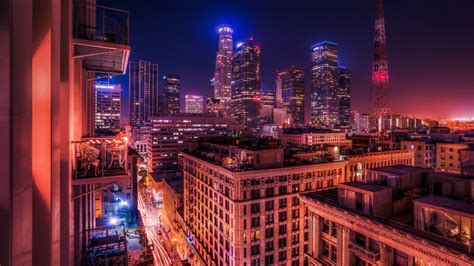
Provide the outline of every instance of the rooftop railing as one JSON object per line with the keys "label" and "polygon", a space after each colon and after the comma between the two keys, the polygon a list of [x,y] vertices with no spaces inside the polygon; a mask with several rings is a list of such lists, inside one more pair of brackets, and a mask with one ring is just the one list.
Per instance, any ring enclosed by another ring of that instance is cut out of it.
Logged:
{"label": "rooftop railing", "polygon": [[129,45],[129,12],[127,11],[106,7],[80,1],[75,1],[73,7],[73,37],[77,39],[83,39],[125,45]]}

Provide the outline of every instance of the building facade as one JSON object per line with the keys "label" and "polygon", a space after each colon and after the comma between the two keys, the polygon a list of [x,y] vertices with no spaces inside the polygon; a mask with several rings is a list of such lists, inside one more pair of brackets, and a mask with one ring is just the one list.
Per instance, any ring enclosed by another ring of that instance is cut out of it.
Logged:
{"label": "building facade", "polygon": [[281,90],[280,95],[281,105],[291,117],[292,123],[295,126],[299,127],[303,126],[305,122],[304,112],[304,68],[293,66],[287,69],[277,72],[277,90]]}
{"label": "building facade", "polygon": [[[421,168],[402,166],[396,166],[376,169],[367,182],[351,182],[340,184],[336,188],[319,192],[300,194],[301,201],[308,209],[309,242],[305,256],[309,265],[473,265],[472,255],[472,206],[455,198],[447,188],[462,187],[471,187],[471,181],[459,176],[438,175]],[[459,197],[472,197],[471,192],[467,189],[462,192],[458,190]],[[441,189],[437,188],[442,180]]]}
{"label": "building facade", "polygon": [[233,47],[233,37],[232,39],[233,30],[228,26],[222,26],[218,28],[219,38],[218,50],[216,56],[215,70],[214,77],[211,82],[214,92],[214,98],[219,99],[221,103],[224,108],[223,112],[226,116],[229,111],[231,96],[232,65]]}
{"label": "building facade", "polygon": [[165,90],[165,95],[166,109],[165,114],[175,114],[180,113],[180,78],[179,74],[169,74],[164,77],[165,83],[164,92]]}
{"label": "building facade", "polygon": [[139,126],[144,124],[148,119],[150,117],[157,114],[158,110],[158,84],[159,80],[158,73],[158,64],[154,64],[149,61],[140,61],[136,62],[130,60],[129,69],[129,90],[130,112],[130,124],[133,126]]}
{"label": "building facade", "polygon": [[461,150],[467,149],[470,147],[470,143],[454,142],[438,142],[436,145],[436,154],[435,169],[438,171],[454,173],[461,173]]}
{"label": "building facade", "polygon": [[117,134],[120,130],[121,101],[121,88],[120,84],[115,85],[103,84],[95,84],[95,130],[96,134]]}
{"label": "building facade", "polygon": [[186,113],[197,113],[195,114],[203,113],[204,109],[204,101],[203,96],[193,95],[185,95],[185,107]]}
{"label": "building facade", "polygon": [[230,118],[216,117],[212,115],[200,114],[175,114],[175,115],[156,117],[150,118],[150,135],[148,139],[148,158],[147,160],[149,172],[163,173],[176,171],[178,164],[178,154],[189,147],[189,142],[197,140],[200,137],[215,137],[229,134],[235,125],[233,119]]}
{"label": "building facade", "polygon": [[[333,186],[342,180],[345,162],[340,162],[289,167],[283,167],[283,150],[275,147],[260,150],[254,146],[251,150],[236,148],[236,160],[229,166],[224,158],[221,163],[212,162],[210,154],[205,151],[200,155],[183,153],[184,187],[184,219],[189,229],[188,236],[207,265],[303,265],[304,248],[307,244],[308,232],[305,222],[305,210],[300,204],[297,196],[300,191],[311,191]],[[259,169],[238,170],[239,165],[252,165]]]}
{"label": "building facade", "polygon": [[347,146],[351,147],[351,140],[347,139],[346,133],[334,132],[326,132],[322,131],[318,132],[309,132],[290,130],[283,130],[279,137],[284,145],[286,145],[290,143],[298,145],[310,145],[308,146],[317,145],[324,145]]}
{"label": "building facade", "polygon": [[406,150],[410,150],[414,151],[414,166],[421,167],[434,168],[436,165],[436,145],[434,142],[422,140],[408,140],[406,141],[401,141],[400,146],[401,144],[401,149]]}
{"label": "building facade", "polygon": [[239,123],[252,130],[256,130],[259,126],[260,107],[261,103],[260,98],[260,48],[256,45],[254,43],[252,38],[244,42],[237,44],[237,51],[234,53],[232,61],[232,80],[231,84],[232,116]]}
{"label": "building facade", "polygon": [[339,100],[339,126],[344,127],[350,127],[351,105],[351,73],[348,69],[340,67],[339,70],[339,82],[338,91],[337,95]]}

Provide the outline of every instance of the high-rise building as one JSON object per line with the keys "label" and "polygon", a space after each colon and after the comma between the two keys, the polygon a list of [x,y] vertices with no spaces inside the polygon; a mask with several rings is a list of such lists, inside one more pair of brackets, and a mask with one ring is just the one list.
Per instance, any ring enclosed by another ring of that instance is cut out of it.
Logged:
{"label": "high-rise building", "polygon": [[331,128],[342,125],[348,126],[350,122],[350,72],[346,69],[338,66],[338,52],[337,43],[325,41],[312,46],[312,80],[311,103],[311,124]]}
{"label": "high-rise building", "polygon": [[270,90],[262,90],[261,93],[260,98],[262,106],[263,105],[272,106],[272,108],[275,104],[275,95],[274,91]]}
{"label": "high-rise building", "polygon": [[167,112],[166,98],[166,94],[162,93],[161,93],[159,94],[158,95],[158,106],[157,111],[158,109],[157,115],[162,116],[160,115],[165,115]]}
{"label": "high-rise building", "polygon": [[304,125],[304,68],[292,66],[286,70],[278,71],[277,74],[277,91],[280,90],[281,107],[285,109],[287,113],[291,118],[292,125],[300,127]]}
{"label": "high-rise building", "polygon": [[351,90],[350,91],[351,83],[351,75],[350,71],[345,68],[339,67],[339,82],[338,91],[337,95],[339,100],[339,125],[345,127],[350,126],[351,108],[351,94],[350,96]]}
{"label": "high-rise building", "polygon": [[221,103],[224,108],[224,114],[227,114],[229,110],[229,102],[231,98],[231,84],[232,64],[233,44],[232,35],[233,31],[231,27],[226,26],[222,26],[218,28],[219,38],[218,50],[216,56],[215,70],[214,77],[211,81],[211,84],[213,84],[214,96],[215,99],[219,99]]}
{"label": "high-rise building", "polygon": [[339,120],[339,100],[337,96],[338,88],[338,55],[337,44],[332,42],[325,41],[312,46],[312,82],[311,105],[311,121],[313,125],[324,126],[331,128],[338,124]]}
{"label": "high-rise building", "polygon": [[203,107],[204,109],[203,103],[204,105],[203,96],[193,95],[185,95],[185,107],[186,113],[203,113]]}
{"label": "high-rise building", "polygon": [[180,111],[180,78],[179,74],[169,74],[164,77],[165,83],[164,92],[165,90],[166,100],[166,114],[172,114],[179,113]]}
{"label": "high-rise building", "polygon": [[223,115],[223,107],[219,99],[209,98],[207,98],[206,103],[206,113],[210,113],[214,114],[218,117],[222,117]]}
{"label": "high-rise building", "polygon": [[95,128],[96,134],[111,134],[119,132],[120,128],[121,100],[121,88],[120,84],[95,84]]}
{"label": "high-rise building", "polygon": [[200,137],[213,137],[227,135],[234,129],[235,123],[233,119],[229,118],[217,117],[210,114],[172,114],[167,116],[153,117],[150,121],[150,135],[148,139],[147,157],[148,169],[151,172],[164,173],[176,171],[178,164],[178,153],[189,147],[190,142]]}
{"label": "high-rise building", "polygon": [[158,113],[158,84],[159,80],[158,73],[158,64],[154,64],[149,61],[140,61],[136,62],[130,61],[129,68],[129,89],[130,111],[130,124],[133,126],[137,126],[141,125],[148,120],[149,117]]}
{"label": "high-rise building", "polygon": [[253,43],[253,37],[248,40],[237,44],[237,51],[234,53],[232,61],[232,80],[231,84],[232,90],[232,103],[232,115],[237,121],[239,123],[252,130],[256,130],[259,125],[260,103],[260,48]]}
{"label": "high-rise building", "polygon": [[383,6],[383,0],[376,0],[376,13],[374,39],[374,57],[372,67],[372,85],[370,97],[370,113],[373,118],[379,117],[380,116],[387,112],[389,98],[388,94],[389,86],[389,78],[387,58],[387,47],[385,33],[385,28]]}

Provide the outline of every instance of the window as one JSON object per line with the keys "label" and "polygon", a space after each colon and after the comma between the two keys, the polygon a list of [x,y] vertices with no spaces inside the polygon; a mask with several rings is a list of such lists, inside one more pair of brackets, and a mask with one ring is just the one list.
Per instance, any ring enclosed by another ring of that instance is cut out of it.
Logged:
{"label": "window", "polygon": [[260,246],[258,245],[253,245],[255,246],[251,246],[251,253],[252,257],[254,255],[258,255],[260,252]]}
{"label": "window", "polygon": [[268,197],[273,196],[274,194],[274,188],[272,187],[270,188],[266,188],[265,192],[265,196]]}
{"label": "window", "polygon": [[256,241],[260,240],[260,230],[256,230],[256,231],[251,232],[250,238],[251,236],[251,241]]}
{"label": "window", "polygon": [[280,195],[287,194],[287,186],[280,186],[279,189],[279,193]]}
{"label": "window", "polygon": [[335,262],[336,262],[337,258],[337,248],[336,246],[332,246],[331,249],[331,254],[330,259]]}
{"label": "window", "polygon": [[273,237],[274,233],[274,228],[272,227],[273,228],[269,228],[265,229],[265,236],[266,238],[270,238]]}
{"label": "window", "polygon": [[266,211],[269,211],[274,209],[274,202],[272,201],[266,201],[265,203],[265,207]]}
{"label": "window", "polygon": [[279,221],[286,221],[287,219],[287,212],[285,211],[281,212],[279,214]]}
{"label": "window", "polygon": [[279,200],[279,206],[280,210],[282,208],[286,208],[287,206],[287,199],[285,198],[283,198]]}
{"label": "window", "polygon": [[256,199],[260,198],[260,190],[258,189],[254,189],[256,190],[251,190],[251,199]]}
{"label": "window", "polygon": [[283,251],[279,252],[279,261],[285,261],[286,259],[286,251]]}
{"label": "window", "polygon": [[279,228],[279,234],[282,235],[287,233],[287,226],[285,223],[284,225],[280,225]]}
{"label": "window", "polygon": [[286,247],[286,237],[284,238],[280,238],[278,241],[279,245],[279,249],[280,248]]}
{"label": "window", "polygon": [[266,215],[266,219],[265,223],[268,225],[269,224],[273,224],[274,222],[274,214],[268,214]]}
{"label": "window", "polygon": [[252,214],[257,213],[261,212],[260,211],[260,203],[253,203],[249,206],[251,207],[251,212]]}
{"label": "window", "polygon": [[326,241],[322,241],[323,245],[322,250],[322,256],[327,257],[329,257],[330,250],[330,246],[329,245]]}
{"label": "window", "polygon": [[273,264],[273,255],[269,255],[265,256],[265,265],[269,265]]}
{"label": "window", "polygon": [[292,200],[292,206],[296,206],[299,205],[299,198],[297,197],[293,197]]}
{"label": "window", "polygon": [[265,245],[265,250],[268,251],[272,251],[274,247],[274,242],[272,241],[268,241],[270,242],[266,242]]}
{"label": "window", "polygon": [[259,227],[260,225],[260,217],[252,217],[251,220],[251,225],[252,229],[254,227]]}

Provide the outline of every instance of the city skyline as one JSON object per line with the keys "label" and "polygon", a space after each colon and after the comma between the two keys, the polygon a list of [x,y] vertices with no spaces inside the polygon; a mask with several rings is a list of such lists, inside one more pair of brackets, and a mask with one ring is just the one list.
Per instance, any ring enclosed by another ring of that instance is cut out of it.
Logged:
{"label": "city skyline", "polygon": [[[307,70],[306,78],[310,64],[310,46],[323,40],[333,41],[339,44],[341,64],[352,70],[352,103],[354,109],[362,113],[369,112],[369,98],[371,83],[371,67],[373,55],[373,32],[375,16],[375,7],[372,2],[358,5],[349,1],[337,1],[333,3],[319,3],[320,7],[316,8],[318,3],[296,10],[289,10],[287,15],[295,20],[290,23],[277,22],[273,25],[265,23],[281,13],[281,3],[277,2],[271,12],[264,12],[259,16],[246,8],[248,3],[243,1],[242,6],[233,8],[231,4],[218,4],[206,9],[213,16],[205,16],[201,7],[193,9],[195,14],[185,20],[197,21],[191,25],[174,25],[170,28],[156,25],[157,31],[167,39],[151,37],[147,42],[139,41],[148,36],[145,31],[136,28],[145,23],[158,23],[167,25],[166,21],[171,19],[169,15],[181,12],[175,4],[165,3],[157,10],[166,14],[157,20],[152,20],[152,16],[147,16],[147,11],[124,3],[116,4],[131,10],[137,17],[131,25],[132,30],[131,43],[137,48],[132,50],[131,59],[151,60],[158,63],[165,72],[176,72],[181,74],[183,94],[198,94],[208,97],[213,95],[208,83],[215,70],[215,55],[217,51],[218,27],[223,24],[231,26],[234,31],[234,44],[252,35],[262,47],[262,89],[266,90],[275,88],[273,77],[276,70],[292,64],[304,66]],[[390,66],[390,95],[393,111],[423,117],[439,118],[452,117],[473,117],[474,100],[463,96],[469,91],[472,78],[468,73],[469,63],[473,59],[469,49],[474,41],[472,37],[463,34],[472,20],[467,11],[473,4],[466,1],[459,1],[455,4],[435,1],[424,9],[425,4],[406,1],[398,2],[388,1],[385,5],[385,18]],[[181,49],[185,44],[181,37],[171,34],[175,32],[190,30],[186,38],[193,41],[193,49]],[[444,51],[455,38],[457,42],[454,56],[450,56]],[[324,11],[337,16],[338,20],[333,25],[323,19],[329,16],[320,12]],[[429,92],[433,105],[419,103]],[[301,18],[296,18],[297,10],[310,9],[314,15],[307,11],[301,11]],[[450,16],[450,20],[440,20],[439,15]],[[305,102],[306,115],[309,116],[309,102]],[[306,94],[311,89],[307,78],[306,85]],[[396,16],[408,17],[410,20],[399,20]],[[358,15],[349,13],[354,7]],[[444,108],[434,108],[430,106],[447,106]],[[282,30],[288,32],[287,36],[282,35]],[[343,5],[345,8],[335,9]]]}

